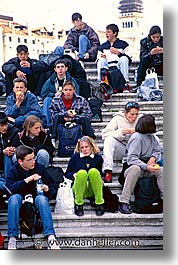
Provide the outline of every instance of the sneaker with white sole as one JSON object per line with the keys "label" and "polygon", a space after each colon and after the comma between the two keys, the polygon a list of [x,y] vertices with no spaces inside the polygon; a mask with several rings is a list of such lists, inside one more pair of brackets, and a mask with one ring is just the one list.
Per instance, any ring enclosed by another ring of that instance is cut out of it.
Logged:
{"label": "sneaker with white sole", "polygon": [[16,238],[14,237],[10,237],[8,244],[8,250],[13,250],[17,249]]}
{"label": "sneaker with white sole", "polygon": [[56,249],[61,250],[60,246],[59,248],[59,244],[57,240],[55,239],[50,239],[52,240],[48,240],[48,250],[53,250],[55,249],[58,250]]}

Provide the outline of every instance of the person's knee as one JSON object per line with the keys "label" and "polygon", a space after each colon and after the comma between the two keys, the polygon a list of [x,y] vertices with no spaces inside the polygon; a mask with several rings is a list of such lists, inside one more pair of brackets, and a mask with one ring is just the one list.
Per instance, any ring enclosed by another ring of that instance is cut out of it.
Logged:
{"label": "person's knee", "polygon": [[15,194],[11,196],[10,197],[8,200],[8,205],[12,204],[11,205],[13,204],[14,206],[18,204],[20,203],[18,202],[22,202],[22,196],[19,194]]}
{"label": "person's knee", "polygon": [[82,179],[87,177],[88,175],[87,171],[82,169],[78,171],[76,175],[76,178],[79,179],[81,178]]}
{"label": "person's knee", "polygon": [[119,59],[119,63],[129,63],[129,58],[128,60],[127,56],[121,56]]}
{"label": "person's knee", "polygon": [[38,151],[37,156],[37,157],[44,158],[49,158],[49,154],[48,153],[45,149],[42,149]]}
{"label": "person's knee", "polygon": [[91,177],[101,176],[100,175],[100,171],[99,173],[98,169],[95,168],[91,168],[88,172],[89,179]]}
{"label": "person's knee", "polygon": [[125,177],[135,176],[139,176],[137,177],[139,178],[141,174],[141,168],[140,167],[136,165],[133,165],[131,166],[127,169],[126,170],[124,176],[125,174]]}
{"label": "person's knee", "polygon": [[38,205],[46,205],[44,204],[48,203],[48,198],[45,196],[41,195],[37,195],[35,198],[35,203],[38,209]]}
{"label": "person's knee", "polygon": [[114,144],[115,140],[112,136],[107,136],[104,141],[104,146],[108,146],[108,147]]}
{"label": "person's knee", "polygon": [[89,38],[85,35],[80,35],[79,37],[79,41],[89,40],[87,39]]}

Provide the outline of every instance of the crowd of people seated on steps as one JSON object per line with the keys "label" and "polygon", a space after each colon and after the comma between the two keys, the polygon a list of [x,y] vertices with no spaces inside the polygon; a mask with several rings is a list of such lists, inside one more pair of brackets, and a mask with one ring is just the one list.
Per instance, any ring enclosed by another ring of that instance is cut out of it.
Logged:
{"label": "crowd of people seated on steps", "polygon": [[[8,223],[9,249],[16,249],[16,239],[18,235],[17,220],[9,214],[16,203],[16,211],[14,212],[17,216],[23,197],[32,183],[34,183],[41,173],[44,178],[44,192],[48,193],[46,169],[54,157],[57,137],[57,125],[69,122],[74,122],[82,126],[84,136],[78,141],[75,150],[69,161],[65,176],[73,180],[72,187],[75,200],[75,214],[81,217],[84,213],[83,207],[85,198],[94,198],[96,209],[96,216],[104,215],[104,203],[102,186],[112,182],[114,157],[122,161],[123,166],[121,183],[123,187],[122,193],[119,197],[119,212],[126,214],[131,214],[129,202],[137,180],[142,177],[156,175],[161,195],[163,198],[163,165],[162,152],[159,140],[155,135],[156,131],[156,126],[154,117],[150,115],[143,115],[140,110],[140,105],[133,100],[126,103],[123,111],[116,114],[102,131],[103,149],[103,155],[101,155],[95,142],[96,136],[91,122],[92,112],[88,100],[91,94],[90,87],[87,81],[86,73],[83,67],[83,61],[97,62],[98,78],[100,82],[100,69],[114,64],[120,69],[127,83],[129,83],[128,71],[131,58],[128,52],[129,44],[118,38],[119,28],[114,24],[109,24],[106,28],[106,42],[101,45],[97,35],[92,28],[82,21],[82,16],[78,13],[74,13],[71,18],[75,28],[70,30],[68,37],[63,47],[56,47],[54,52],[60,56],[51,66],[42,61],[29,58],[28,48],[25,44],[17,46],[17,57],[3,64],[2,69],[4,74],[3,87],[6,86],[6,106],[4,111],[0,112],[0,169],[4,174],[0,179],[0,189],[5,192],[4,184],[13,192],[8,203]],[[140,61],[138,71],[137,86],[144,80],[145,71],[147,67],[154,66],[159,75],[162,75],[163,43],[160,27],[154,25],[150,30],[148,37],[141,40]],[[44,224],[44,236],[48,238],[50,248],[59,248],[55,242],[55,234],[51,218],[48,201],[46,196],[43,202],[48,210],[46,214],[50,223],[50,230],[46,228],[49,224],[42,220]],[[35,202],[42,215],[44,210],[36,196]],[[19,173],[20,179],[15,179],[16,169]],[[65,54],[65,49],[70,49],[70,54]],[[155,169],[156,164],[160,164],[161,168]],[[16,186],[14,180],[22,184]],[[40,105],[39,100],[43,101],[43,106]],[[33,192],[35,191],[33,184]]]}
{"label": "crowd of people seated on steps", "polygon": [[[112,169],[103,171],[103,167],[108,168],[108,160],[112,168],[113,155],[116,145],[114,146],[117,131],[121,138],[116,140],[120,143],[119,151],[123,161],[122,179],[118,179],[123,186],[122,194],[119,196],[118,209],[121,213],[126,214],[132,213],[129,204],[130,198],[138,179],[145,177],[157,176],[157,184],[163,199],[163,166],[159,167],[154,167],[161,161],[161,147],[155,134],[156,130],[155,118],[149,114],[143,115],[139,114],[140,107],[138,103],[132,101],[125,104],[125,109],[123,113],[118,113],[117,119],[113,118],[112,125],[115,119],[115,126],[111,127],[111,134],[107,136],[110,140],[105,146],[109,151],[112,142],[113,147],[110,155],[111,161],[106,159],[106,151],[102,156],[93,138],[86,135],[78,140],[74,153],[69,160],[67,168],[65,172],[65,176],[73,181],[71,186],[74,196],[74,213],[78,216],[84,216],[84,199],[94,200],[94,204],[97,216],[101,216],[105,213],[103,194],[103,188],[104,182],[112,182]],[[42,122],[39,118],[33,115],[27,117],[24,122],[23,131],[20,131],[12,125],[8,123],[8,117],[4,112],[0,112],[0,138],[1,156],[10,158],[10,160],[3,159],[4,165],[5,178],[0,178],[0,189],[6,194],[6,189],[10,190],[11,195],[8,199],[8,234],[9,238],[8,249],[16,249],[16,240],[18,236],[18,230],[19,210],[23,199],[26,194],[32,193],[34,197],[36,206],[39,209],[44,227],[44,236],[48,238],[48,243],[49,249],[60,249],[55,238],[55,233],[52,222],[50,209],[47,211],[44,218],[43,205],[49,209],[48,195],[49,189],[48,173],[46,169],[53,154],[54,148],[51,142],[51,136],[43,129]],[[35,188],[35,181],[41,176],[44,182],[43,189],[46,194],[42,202],[36,193]],[[109,132],[109,126],[102,132]],[[70,83],[70,87],[72,82],[68,80],[66,86]],[[47,215],[49,220],[45,222]],[[73,92],[75,87],[71,87]],[[16,159],[11,159],[13,155]],[[107,176],[108,171],[111,175]],[[14,204],[16,211],[13,210]],[[46,228],[50,225],[50,229]]]}

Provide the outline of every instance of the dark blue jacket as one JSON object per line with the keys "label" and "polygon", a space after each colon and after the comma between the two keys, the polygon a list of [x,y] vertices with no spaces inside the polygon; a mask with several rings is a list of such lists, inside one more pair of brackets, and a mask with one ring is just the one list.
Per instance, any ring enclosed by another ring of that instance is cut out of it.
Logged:
{"label": "dark blue jacket", "polygon": [[[49,186],[51,182],[50,177],[46,169],[43,165],[39,164],[36,161],[35,168],[33,169],[28,171],[23,169],[17,161],[10,169],[6,178],[6,185],[8,188],[12,193],[13,194],[19,194],[23,196],[23,197],[28,194],[32,194],[34,198],[37,194],[36,189],[36,181],[32,181],[28,183],[27,183],[23,180],[36,173],[42,177],[43,184],[45,184]],[[44,192],[44,195],[48,196],[50,189],[48,192]]]}
{"label": "dark blue jacket", "polygon": [[68,178],[72,180],[74,179],[73,176],[73,174],[78,172],[79,170],[83,169],[87,171],[88,173],[89,169],[94,168],[98,169],[98,170],[102,176],[102,167],[103,159],[101,155],[97,154],[94,155],[94,158],[90,157],[91,156],[86,156],[81,158],[79,153],[74,153],[71,157],[65,174],[66,178]]}

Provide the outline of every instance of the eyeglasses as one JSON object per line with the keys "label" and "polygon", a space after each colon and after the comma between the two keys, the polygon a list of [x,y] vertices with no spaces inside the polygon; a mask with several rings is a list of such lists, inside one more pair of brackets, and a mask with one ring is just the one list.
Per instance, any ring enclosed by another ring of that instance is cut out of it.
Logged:
{"label": "eyeglasses", "polygon": [[57,66],[54,68],[64,68],[66,66],[63,65],[61,66]]}
{"label": "eyeglasses", "polygon": [[131,101],[132,102],[128,102],[125,107],[126,111],[128,108],[133,108],[131,107],[139,109],[140,107],[140,106],[137,102]]}

